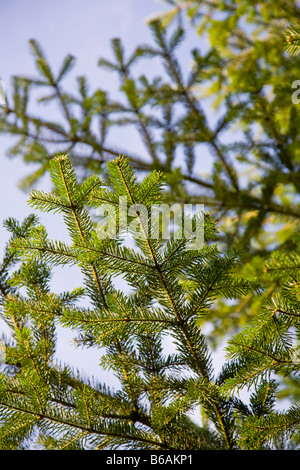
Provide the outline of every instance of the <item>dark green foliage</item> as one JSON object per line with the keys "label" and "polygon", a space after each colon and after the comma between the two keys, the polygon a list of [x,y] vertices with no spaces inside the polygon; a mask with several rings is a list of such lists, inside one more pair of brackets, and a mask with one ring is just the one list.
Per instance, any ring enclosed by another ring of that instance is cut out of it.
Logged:
{"label": "dark green foliage", "polygon": [[[1,273],[2,317],[11,328],[12,336],[7,339],[5,362],[2,366],[0,400],[1,419],[0,440],[2,449],[25,449],[34,444],[44,449],[250,449],[276,446],[282,437],[286,436],[285,446],[297,444],[297,405],[284,413],[275,412],[277,384],[272,374],[296,373],[299,367],[291,358],[295,347],[289,330],[298,331],[297,289],[290,285],[289,268],[290,259],[280,261],[280,276],[287,276],[280,292],[265,305],[256,321],[229,342],[229,353],[233,361],[226,364],[216,378],[207,338],[197,323],[203,324],[213,302],[219,298],[238,298],[252,291],[259,292],[263,286],[259,280],[239,278],[234,271],[239,259],[235,250],[222,254],[213,242],[216,230],[208,214],[204,219],[206,243],[200,249],[188,250],[188,238],[165,240],[144,235],[136,240],[136,249],[124,245],[124,232],[117,231],[115,238],[101,238],[90,217],[89,210],[101,201],[116,202],[118,196],[128,197],[133,204],[143,203],[150,209],[152,204],[161,201],[162,175],[154,172],[140,183],[126,159],[120,158],[108,164],[109,186],[97,177],[91,177],[80,185],[68,157],[62,156],[51,160],[50,171],[55,190],[53,194],[35,190],[30,195],[30,205],[42,211],[60,212],[63,216],[70,236],[69,244],[50,240],[35,216],[29,217],[21,226],[11,219],[5,223],[13,234],[4,257]],[[111,370],[120,384],[116,391],[105,384],[83,378],[55,360],[57,325],[76,331],[76,342],[85,347],[92,347],[101,367]],[[76,265],[84,274],[84,287],[56,294],[50,290],[51,267],[65,264]],[[248,405],[233,395],[234,391],[250,385],[256,387]],[[122,293],[113,283],[116,275],[122,275],[132,289]],[[193,421],[190,416],[199,405],[205,419]],[[175,353],[168,353],[163,343],[166,338],[173,341]],[[138,212],[135,219],[143,228],[145,221]],[[82,298],[89,299],[89,306],[79,306]],[[119,206],[114,204],[120,220]],[[294,268],[293,279],[297,286]]]}

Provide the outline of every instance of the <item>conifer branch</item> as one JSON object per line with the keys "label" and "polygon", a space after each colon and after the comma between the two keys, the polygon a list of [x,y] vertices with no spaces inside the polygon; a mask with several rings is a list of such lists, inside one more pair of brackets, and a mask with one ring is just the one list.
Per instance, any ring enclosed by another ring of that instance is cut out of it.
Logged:
{"label": "conifer branch", "polygon": [[[126,445],[131,448],[164,449],[212,448],[235,449],[259,446],[255,430],[251,435],[251,444],[244,437],[250,418],[260,419],[263,408],[266,420],[261,422],[263,436],[260,442],[268,442],[272,433],[279,435],[289,429],[293,432],[296,424],[291,422],[289,412],[285,415],[286,424],[281,427],[272,422],[272,402],[276,387],[269,380],[270,375],[297,369],[296,350],[291,343],[291,329],[297,328],[299,317],[297,307],[298,284],[294,269],[298,256],[277,257],[270,265],[285,282],[279,293],[274,294],[274,287],[265,294],[266,300],[253,323],[228,343],[228,354],[235,362],[226,363],[218,379],[213,379],[211,359],[207,340],[196,325],[198,315],[210,309],[212,302],[219,298],[235,298],[260,289],[262,284],[255,278],[244,279],[234,274],[238,261],[237,251],[221,254],[216,246],[203,246],[200,250],[186,251],[187,236],[167,242],[151,238],[140,211],[135,214],[143,237],[136,240],[141,254],[122,246],[119,238],[104,240],[98,238],[86,207],[97,207],[103,203],[111,203],[116,212],[116,220],[120,217],[118,199],[125,196],[133,206],[142,202],[149,208],[161,200],[162,175],[154,171],[140,183],[128,161],[121,157],[108,164],[110,190],[95,176],[79,184],[68,156],[54,158],[50,165],[52,180],[56,187],[55,195],[33,190],[29,203],[38,210],[61,212],[71,238],[71,244],[49,241],[44,227],[36,225],[36,221],[22,233],[15,223],[14,234],[0,272],[0,278],[8,282],[8,268],[17,257],[22,266],[12,275],[13,294],[3,298],[4,319],[15,318],[14,345],[9,347],[6,363],[11,376],[4,371],[1,375],[0,414],[4,423],[0,436],[1,446],[28,439],[33,429],[41,430],[41,441],[46,448],[70,449],[77,448],[107,448]],[[100,360],[101,366],[112,370],[120,382],[120,391],[114,393],[73,376],[52,364],[55,347],[55,322],[78,333],[76,341],[86,346],[103,347],[107,350]],[[80,267],[84,276],[85,287],[57,295],[50,291],[49,282],[51,271],[46,263],[55,266],[69,263]],[[202,406],[210,423],[215,427],[216,435],[188,420],[187,413],[198,404]],[[233,396],[234,392],[250,385],[257,387],[251,410]],[[128,295],[115,289],[111,281],[113,274],[123,275],[135,292]],[[177,347],[176,354],[164,354],[162,344],[163,335],[170,335]],[[89,297],[92,306],[85,308],[74,305],[83,294]],[[214,225],[205,215],[206,238],[214,235]],[[28,298],[18,295],[19,286],[26,286]],[[183,377],[185,372],[191,374],[191,378]]]}

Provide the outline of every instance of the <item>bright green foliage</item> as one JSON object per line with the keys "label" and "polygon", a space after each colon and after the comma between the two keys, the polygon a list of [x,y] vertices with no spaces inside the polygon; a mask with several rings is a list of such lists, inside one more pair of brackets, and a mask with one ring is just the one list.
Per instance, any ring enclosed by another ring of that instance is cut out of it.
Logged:
{"label": "bright green foliage", "polygon": [[[292,36],[296,38],[295,22],[300,15],[296,0],[240,1],[167,1],[174,8],[164,17],[149,24],[153,38],[152,44],[138,45],[133,51],[126,51],[122,39],[115,37],[111,40],[112,58],[100,58],[98,65],[119,79],[119,89],[112,95],[103,88],[90,89],[87,76],[76,77],[74,88],[66,89],[64,81],[75,65],[75,58],[68,54],[57,71],[51,67],[40,45],[34,39],[29,42],[37,70],[37,77],[13,77],[11,97],[8,91],[7,105],[1,107],[0,132],[15,136],[16,140],[9,152],[10,156],[20,156],[27,164],[34,164],[35,169],[20,185],[25,189],[31,188],[39,178],[47,172],[52,156],[68,153],[81,181],[95,173],[107,180],[106,162],[122,154],[128,158],[140,177],[154,169],[165,172],[165,201],[204,203],[207,211],[213,212],[220,229],[217,235],[223,249],[242,248],[243,270],[240,275],[262,275],[265,257],[273,250],[294,250],[293,233],[299,230],[299,141],[300,113],[292,98],[294,92],[293,83],[299,79],[299,57],[293,57],[287,52],[286,31],[290,26]],[[242,304],[217,302],[212,310],[211,321],[214,328],[211,340],[215,343],[236,331],[253,317],[260,301],[250,293]],[[190,33],[197,32],[193,47],[188,50],[185,34],[189,27],[183,16],[190,20]],[[117,146],[115,135],[125,130],[130,135],[129,144]],[[58,106],[58,118],[49,118],[48,106]],[[178,28],[176,18],[182,19]]]}
{"label": "bright green foliage", "polygon": [[[266,269],[267,273],[274,279],[279,279],[281,286],[279,292],[271,297],[263,306],[259,314],[244,330],[229,341],[228,356],[233,361],[237,360],[242,366],[236,376],[226,380],[223,389],[228,397],[232,391],[244,386],[258,385],[260,379],[266,378],[264,392],[272,393],[272,373],[286,377],[294,384],[296,395],[300,368],[300,301],[299,280],[300,258],[298,253],[275,256]],[[288,438],[294,433],[295,425],[299,428],[300,410],[297,396],[294,395],[295,405],[286,413],[269,412],[264,409],[259,416],[252,416],[246,421],[242,434],[241,441],[246,448],[260,448],[265,441],[276,442],[283,438]]]}
{"label": "bright green foliage", "polygon": [[291,55],[295,55],[299,54],[300,50],[300,33],[299,29],[292,25],[291,25],[287,28],[286,33],[286,38],[285,36],[286,42],[286,49]]}
{"label": "bright green foliage", "polygon": [[[49,240],[46,230],[33,215],[20,226],[14,219],[6,222],[13,235],[5,254],[0,273],[1,315],[11,328],[12,338],[7,340],[6,361],[1,369],[0,396],[0,440],[2,449],[25,449],[34,444],[43,449],[226,449],[287,448],[298,444],[299,422],[297,404],[281,415],[275,411],[277,389],[276,374],[297,372],[299,365],[291,359],[294,350],[290,330],[299,334],[298,257],[279,259],[270,266],[284,281],[278,296],[268,300],[252,326],[244,330],[229,343],[231,359],[216,377],[207,339],[199,325],[204,323],[207,313],[218,298],[239,298],[264,287],[256,278],[240,278],[234,273],[239,260],[237,251],[220,252],[214,242],[216,228],[210,216],[205,215],[205,245],[197,250],[188,250],[188,238],[153,239],[144,232],[145,221],[138,212],[135,218],[143,235],[135,240],[136,248],[130,248],[124,242],[124,231],[117,231],[115,238],[102,238],[90,216],[90,210],[106,202],[115,203],[118,223],[120,219],[118,197],[126,197],[130,204],[144,204],[148,209],[162,199],[162,174],[155,171],[139,182],[127,159],[119,158],[108,164],[109,186],[95,175],[79,184],[69,158],[62,155],[51,160],[50,170],[55,192],[32,191],[29,204],[37,210],[62,213],[69,235],[69,243]],[[115,391],[107,384],[81,377],[66,366],[59,363],[56,357],[56,331],[58,324],[75,332],[77,344],[92,348],[100,367],[111,370],[120,385]],[[52,266],[77,265],[84,275],[84,285],[70,292],[54,293],[50,288]],[[234,393],[244,386],[254,387],[249,404],[243,403]],[[120,291],[114,279],[121,275],[127,282],[130,290]],[[189,413],[201,408],[202,421],[198,416],[195,423]],[[175,350],[172,354],[164,345],[166,339],[173,341]],[[79,305],[84,299],[88,306]]]}

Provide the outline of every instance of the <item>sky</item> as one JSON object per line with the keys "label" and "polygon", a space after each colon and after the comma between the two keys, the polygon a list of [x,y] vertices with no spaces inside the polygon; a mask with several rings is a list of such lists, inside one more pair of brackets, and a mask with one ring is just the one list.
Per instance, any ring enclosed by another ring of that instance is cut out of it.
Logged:
{"label": "sky", "polygon": [[[114,93],[117,85],[111,75],[96,66],[100,57],[111,58],[111,38],[121,37],[126,50],[131,51],[139,44],[152,43],[152,37],[145,20],[155,12],[162,12],[168,8],[167,3],[150,0],[74,0],[53,0],[49,2],[37,0],[0,0],[0,80],[4,81],[8,97],[11,92],[11,80],[14,75],[37,76],[33,58],[30,52],[28,41],[33,38],[40,44],[53,69],[57,71],[67,53],[76,57],[76,64],[70,79],[74,83],[75,76],[86,75],[92,89],[99,87]],[[2,224],[6,218],[11,217],[21,220],[34,211],[27,205],[28,195],[18,188],[18,184],[32,169],[26,166],[19,157],[11,159],[6,156],[8,148],[14,141],[11,137],[0,135],[0,251],[1,255],[9,236]],[[57,357],[79,369],[82,373],[98,375],[97,363],[98,359],[94,351],[74,349],[70,332],[59,329]],[[55,271],[54,286],[59,292],[79,286],[82,278],[77,269],[63,268]],[[46,225],[50,238],[64,239],[65,229],[59,216],[39,214],[41,222]],[[2,321],[0,325],[0,332],[9,333]],[[105,379],[105,373],[101,371],[101,380]],[[183,49],[181,57],[187,56]],[[123,132],[122,139],[127,136]]]}

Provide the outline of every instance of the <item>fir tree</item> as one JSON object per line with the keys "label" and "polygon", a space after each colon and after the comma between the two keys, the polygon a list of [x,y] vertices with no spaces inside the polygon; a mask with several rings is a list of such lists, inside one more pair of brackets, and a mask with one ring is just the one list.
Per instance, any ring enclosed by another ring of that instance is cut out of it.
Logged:
{"label": "fir tree", "polygon": [[[283,252],[295,249],[293,235],[299,228],[299,206],[297,198],[299,190],[299,114],[292,98],[294,81],[298,79],[298,58],[286,53],[286,29],[299,15],[299,7],[296,1],[270,0],[266,2],[237,1],[207,2],[168,1],[175,6],[166,16],[149,22],[153,38],[152,44],[137,45],[133,51],[126,51],[122,39],[115,37],[111,40],[113,59],[100,58],[98,65],[119,77],[118,100],[102,88],[90,90],[88,77],[77,77],[74,90],[67,90],[63,82],[75,65],[75,58],[68,54],[58,70],[54,70],[38,42],[31,39],[30,46],[38,73],[37,77],[17,76],[12,79],[12,93],[8,93],[6,105],[1,107],[2,113],[0,131],[17,137],[8,154],[21,157],[27,164],[34,164],[36,170],[20,183],[24,189],[31,188],[47,170],[53,155],[68,154],[81,182],[95,172],[106,179],[106,162],[121,154],[126,156],[141,177],[153,169],[164,172],[166,178],[165,197],[167,202],[203,203],[218,221],[220,229],[217,236],[224,249],[241,248],[243,275],[261,275],[265,259],[274,248]],[[214,343],[237,330],[255,314],[260,299],[250,293],[243,303],[216,303],[210,319],[214,327],[211,338]],[[136,155],[136,139],[130,148],[118,148],[111,136],[118,128],[132,127],[145,150]],[[32,106],[37,98],[38,105],[58,105],[62,117],[55,120]],[[155,76],[138,73],[136,66],[146,61],[160,65]],[[192,51],[185,46],[185,34],[188,27],[195,28],[199,35]],[[184,48],[186,57],[190,57],[191,67],[188,71],[179,59],[180,48]],[[204,175],[201,171],[209,159],[212,165]],[[192,21],[190,27],[183,18],[183,14]],[[216,109],[215,119],[211,119],[211,108]],[[201,48],[203,39],[208,48]],[[174,20],[181,17],[179,26]]]}
{"label": "fir tree", "polygon": [[[69,243],[49,239],[46,229],[34,215],[20,224],[13,220],[6,221],[6,226],[12,233],[1,267],[0,285],[1,299],[1,315],[12,331],[11,338],[7,338],[5,362],[2,366],[0,401],[1,418],[0,439],[2,449],[25,449],[34,444],[43,449],[154,449],[158,450],[290,448],[299,445],[299,411],[296,403],[284,413],[276,412],[277,375],[299,371],[291,335],[299,332],[298,256],[279,257],[268,266],[266,276],[274,272],[282,279],[282,287],[277,296],[269,298],[252,326],[239,333],[229,344],[230,360],[216,377],[214,372],[209,344],[202,329],[207,313],[216,299],[242,297],[251,291],[258,292],[263,288],[262,280],[240,278],[234,270],[240,259],[235,249],[221,253],[215,244],[216,228],[210,215],[203,216],[205,244],[197,249],[187,249],[191,240],[186,236],[178,237],[175,232],[166,240],[146,232],[146,222],[150,223],[150,213],[141,214],[141,204],[148,209],[162,200],[163,175],[155,170],[140,182],[128,161],[122,157],[108,163],[109,183],[93,175],[80,184],[68,156],[59,156],[50,161],[50,171],[55,190],[52,194],[35,189],[30,194],[29,205],[42,212],[58,212],[63,216],[70,238]],[[110,369],[118,380],[119,388],[114,390],[108,384],[85,378],[55,359],[57,324],[69,328],[76,333],[77,344],[93,348],[101,366]],[[84,285],[69,292],[55,293],[49,288],[53,266],[76,265],[83,273]],[[115,207],[117,231],[114,238],[104,236],[107,226],[93,223],[89,211],[103,207],[104,202]],[[120,197],[125,198],[137,211],[127,213],[133,235],[137,233],[134,248],[128,247],[121,221],[123,213],[118,203]],[[246,386],[253,390],[249,404],[243,402],[235,392]],[[131,289],[127,292],[120,292],[113,279],[121,274]],[[172,354],[165,350],[163,340],[171,337],[177,350]],[[203,422],[194,422],[190,414],[199,405]],[[88,306],[79,305],[85,297],[89,302]]]}
{"label": "fir tree", "polygon": [[[85,386],[91,394],[103,392],[102,408],[118,410],[118,417],[107,419],[102,412],[101,426],[128,424],[131,432],[149,433],[169,448],[181,445],[184,433],[192,448],[277,448],[297,445],[297,406],[282,414],[275,412],[276,398],[288,397],[293,404],[299,400],[297,349],[298,322],[297,289],[299,212],[299,113],[292,99],[293,84],[298,78],[298,32],[299,4],[293,0],[199,2],[195,1],[167,0],[173,9],[149,23],[154,42],[127,52],[120,38],[112,39],[113,60],[99,59],[99,66],[119,76],[120,99],[113,98],[103,89],[90,90],[87,77],[77,77],[77,91],[65,90],[64,80],[74,67],[76,59],[69,54],[55,72],[40,45],[34,39],[29,42],[38,73],[37,77],[17,76],[12,79],[12,93],[7,92],[6,105],[0,105],[0,132],[15,136],[16,141],[9,154],[37,167],[20,185],[27,191],[51,168],[55,191],[51,193],[32,191],[32,204],[36,209],[62,212],[71,238],[71,244],[48,240],[46,231],[33,215],[20,225],[13,219],[6,221],[6,226],[13,233],[11,247],[5,252],[0,275],[1,308],[5,319],[14,332],[14,343],[7,345],[4,390],[11,390],[5,381],[10,377],[18,393],[6,395],[8,400],[22,401],[20,410],[4,409],[8,420],[5,428],[17,432],[3,447],[26,447],[27,437],[35,435],[40,421],[46,426],[56,422],[59,436],[74,437],[74,448],[91,444],[76,439],[68,423],[35,417],[36,405],[23,411],[30,386],[23,372],[25,366],[43,370],[41,387],[32,402],[59,396],[62,403],[51,403],[54,415],[61,417],[62,409],[70,419],[80,420],[75,399]],[[140,239],[137,252],[119,243],[122,233],[116,233],[115,241],[99,242],[95,229],[95,211],[107,200],[117,208],[117,195],[127,195],[114,163],[106,163],[121,154],[126,156],[131,166],[124,163],[135,201],[152,204],[160,188],[164,202],[203,203],[217,223],[219,231],[213,230],[211,217],[205,217],[206,247],[194,257],[175,238],[164,249],[155,238],[149,245]],[[53,367],[56,321],[77,330],[79,344],[101,347],[107,345],[99,332],[98,325],[109,343],[105,364],[110,364],[122,384],[120,395],[84,381],[66,368]],[[62,264],[79,265],[86,280],[85,288],[55,295],[50,288],[51,268]],[[200,399],[189,377],[200,376],[192,364],[197,356],[188,357],[185,334],[170,321],[172,298],[183,321],[189,324],[190,345],[198,345],[204,358],[201,380],[210,383]],[[135,148],[116,148],[110,133],[121,126],[134,127],[144,146],[144,155],[135,155]],[[229,338],[229,360],[219,378],[214,379],[208,353],[225,337]],[[195,49],[188,51],[193,66],[187,72],[178,59],[178,52],[185,44],[186,17],[199,36]],[[121,403],[132,411],[131,405],[142,401],[154,425],[121,415]],[[31,107],[36,96],[40,104],[57,104],[62,112],[58,122]],[[194,426],[187,414],[199,401],[212,426]],[[136,64],[147,60],[162,66],[160,76],[136,75]],[[179,348],[179,356],[163,356],[161,342],[167,330]],[[132,298],[114,290],[114,275],[124,275],[135,293]],[[248,406],[237,399],[235,394],[249,383],[255,389]],[[155,366],[156,376],[145,373],[151,347],[160,358]],[[162,263],[171,297],[157,285],[158,268]],[[61,445],[39,427],[40,440],[55,448]],[[172,433],[178,426],[184,431],[174,444],[169,434],[163,442],[162,433]],[[261,295],[249,287],[256,276],[264,283]],[[111,339],[116,329],[122,331],[120,351]],[[197,336],[204,320],[212,328],[207,336]],[[141,445],[120,439],[102,446]],[[220,270],[223,286],[213,287],[217,266]],[[207,175],[200,174],[208,156],[213,162]],[[81,298],[90,299],[90,309],[76,307]],[[212,101],[218,118],[211,122],[208,109]],[[60,168],[54,156],[68,153],[70,160],[62,159]],[[164,403],[155,416],[154,398]],[[219,407],[226,422],[219,421],[215,406]],[[158,421],[168,423],[165,430],[156,428]],[[200,48],[202,38],[208,39],[205,51]],[[68,190],[59,176],[67,174]],[[164,186],[155,187],[161,180],[160,171],[164,173]],[[242,283],[233,285],[229,272]],[[274,259],[265,272],[265,259]],[[138,182],[149,173],[141,190]],[[22,266],[11,276],[11,271],[19,262]],[[152,386],[162,380],[161,392]],[[127,335],[134,324],[134,340]],[[174,414],[167,408],[175,399]],[[188,380],[179,373],[187,367]],[[145,331],[145,325],[151,329],[151,341]],[[93,207],[94,212],[86,212],[86,205]],[[38,366],[29,366],[36,357]]]}

